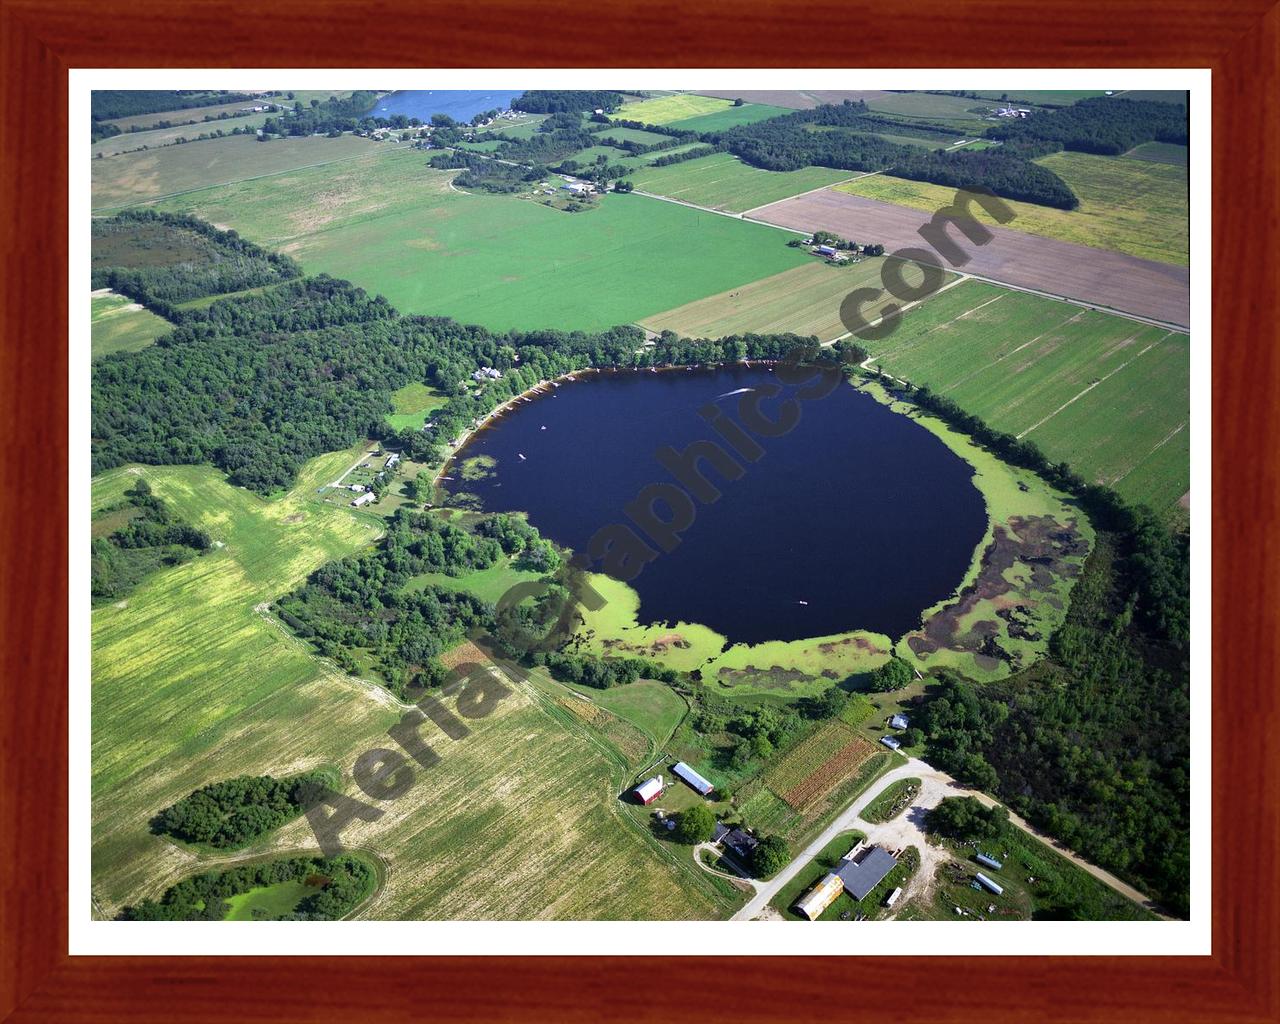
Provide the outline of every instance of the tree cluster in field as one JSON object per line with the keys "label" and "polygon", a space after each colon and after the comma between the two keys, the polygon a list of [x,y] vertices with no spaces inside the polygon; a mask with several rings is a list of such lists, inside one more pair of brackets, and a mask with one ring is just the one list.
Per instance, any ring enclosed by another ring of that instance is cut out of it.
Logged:
{"label": "tree cluster in field", "polygon": [[158,900],[145,899],[135,906],[125,907],[118,916],[119,921],[222,921],[230,909],[229,898],[255,889],[287,882],[300,882],[312,889],[290,913],[269,919],[296,921],[329,921],[342,919],[372,894],[377,882],[374,868],[363,859],[350,853],[333,857],[296,857],[243,865],[220,871],[211,871],[184,879],[168,889]]}
{"label": "tree cluster in field", "polygon": [[914,678],[914,672],[908,664],[895,656],[891,656],[887,662],[878,668],[871,674],[867,688],[873,692],[893,692],[901,689],[908,685]]}
{"label": "tree cluster in field", "polygon": [[198,298],[272,284],[298,277],[302,271],[290,257],[263,249],[231,231],[222,231],[195,217],[145,210],[128,210],[108,219],[94,219],[92,226],[92,287],[108,287],[144,305],[165,318],[179,322],[185,316],[175,305]]}
{"label": "tree cluster in field", "polygon": [[204,844],[221,849],[233,849],[246,845],[298,816],[306,809],[308,796],[315,786],[332,788],[333,780],[328,772],[318,771],[280,779],[268,775],[257,777],[246,776],[206,785],[159,812],[151,823],[154,832],[168,835],[187,843]]}
{"label": "tree cluster in field", "polygon": [[385,537],[371,550],[323,565],[302,586],[277,600],[273,609],[293,631],[311,643],[320,654],[331,658],[347,671],[358,672],[365,663],[393,692],[403,695],[409,687],[438,686],[445,674],[437,656],[463,640],[473,628],[494,626],[494,607],[469,593],[431,586],[418,590],[406,589],[414,577],[432,572],[457,577],[493,566],[507,548],[512,555],[543,542],[531,525],[525,537],[505,532],[496,537],[465,529],[434,514],[401,508],[389,522]]}
{"label": "tree cluster in field", "polygon": [[370,131],[376,128],[391,128],[402,129],[421,125],[420,119],[399,115],[388,118],[375,118],[368,113],[376,103],[376,94],[369,91],[357,91],[347,98],[332,96],[324,102],[314,98],[308,107],[296,100],[288,113],[266,119],[261,128],[262,137],[277,136],[308,136],[325,133],[333,137],[352,131]]}
{"label": "tree cluster in field", "polygon": [[947,797],[927,813],[926,828],[930,832],[964,842],[991,840],[998,838],[1008,826],[1009,818],[1007,809],[998,804],[990,806],[985,805],[975,797]]}
{"label": "tree cluster in field", "polygon": [[1005,148],[1032,151],[1037,155],[1060,148],[1096,154],[1119,155],[1142,143],[1153,141],[1184,145],[1188,143],[1188,112],[1179,104],[1111,97],[1096,97],[1082,100],[1070,106],[992,127],[987,130],[986,137],[1005,141]]}
{"label": "tree cluster in field", "polygon": [[93,90],[91,94],[91,117],[94,122],[222,104],[244,102],[260,102],[259,98],[251,94],[231,92],[200,90]]}
{"label": "tree cluster in field", "polygon": [[211,543],[207,534],[176,518],[164,502],[154,496],[145,480],[140,480],[125,493],[125,501],[97,511],[96,516],[110,515],[125,509],[131,510],[132,516],[124,526],[107,536],[94,538],[91,545],[91,592],[94,600],[116,600],[127,595],[145,578],[159,569],[181,564],[206,551]]}
{"label": "tree cluster in field", "polygon": [[601,90],[592,91],[576,90],[528,90],[511,102],[512,109],[532,113],[584,112],[599,109],[611,111],[623,105],[623,96],[620,92]]}
{"label": "tree cluster in field", "polygon": [[949,152],[890,142],[872,133],[890,128],[880,116],[870,114],[862,101],[847,101],[837,105],[827,104],[749,125],[737,126],[718,135],[719,144],[749,164],[770,170],[789,171],[811,165],[856,171],[880,170],[890,175],[957,188],[984,188],[1002,197],[1065,209],[1078,207],[1078,199],[1060,177],[1023,155],[1001,149]]}

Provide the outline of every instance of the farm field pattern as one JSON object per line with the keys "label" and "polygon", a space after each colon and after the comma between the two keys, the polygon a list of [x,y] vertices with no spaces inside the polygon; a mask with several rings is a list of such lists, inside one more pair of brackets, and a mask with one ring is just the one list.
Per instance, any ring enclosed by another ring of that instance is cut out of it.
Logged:
{"label": "farm field pattern", "polygon": [[[267,502],[229,485],[210,467],[145,467],[141,472],[157,494],[226,547],[149,580],[125,601],[94,612],[94,896],[107,911],[163,888],[201,866],[194,854],[136,826],[164,807],[211,780],[242,774],[285,774],[336,762],[348,786],[350,764],[363,750],[386,745],[385,731],[400,715],[384,691],[334,670],[257,609],[329,559],[352,553],[379,535],[378,519],[311,500],[317,486],[350,464],[358,448],[311,461],[288,496]],[[367,917],[716,917],[714,901],[694,874],[679,872],[646,835],[623,821],[614,802],[625,767],[581,723],[520,683],[509,698],[457,743],[436,735],[442,760],[378,821],[343,832],[344,843],[375,850],[391,868],[386,887],[362,914]],[[307,824],[299,818],[243,855],[315,847]],[[94,507],[112,503],[138,476],[123,468],[94,479]]]}
{"label": "farm field pattern", "polygon": [[1188,487],[1188,464],[1162,450],[1185,433],[1189,403],[1189,337],[1077,306],[968,280],[906,312],[897,330],[885,341],[868,343],[876,362],[890,372],[945,393],[995,427],[1034,440],[1053,460],[1067,461],[1085,478],[1111,484],[1130,500],[1145,501],[1166,514]]}

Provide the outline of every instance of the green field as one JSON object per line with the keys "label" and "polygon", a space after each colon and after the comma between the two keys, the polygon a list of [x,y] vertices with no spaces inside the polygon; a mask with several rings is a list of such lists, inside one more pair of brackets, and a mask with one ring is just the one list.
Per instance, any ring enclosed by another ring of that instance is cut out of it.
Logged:
{"label": "green field", "polygon": [[[840,319],[840,305],[851,290],[864,287],[880,288],[884,257],[875,257],[852,266],[832,266],[814,257],[809,264],[642,320],[642,325],[653,331],[671,330],[686,337],[718,338],[737,333],[794,333],[830,341],[847,333],[848,329]],[[872,321],[883,306],[895,301],[886,295],[882,302],[864,307],[863,316]],[[946,272],[945,281],[955,277]]]}
{"label": "green field", "polygon": [[660,745],[668,739],[689,710],[686,702],[667,684],[651,680],[640,681],[603,690],[567,683],[559,684],[586,697],[594,703],[633,724]]}
{"label": "green field", "polygon": [[[357,754],[387,744],[386,730],[400,716],[385,689],[338,672],[259,609],[325,562],[354,552],[378,535],[373,520],[319,502],[315,490],[352,463],[359,447],[308,462],[290,494],[271,502],[230,486],[209,466],[145,467],[139,470],[160,498],[222,545],[204,557],[151,577],[126,600],[94,610],[93,618],[93,895],[104,914],[158,892],[183,876],[223,862],[172,845],[146,828],[150,815],[211,780],[246,774],[288,774],[329,763],[342,765],[348,792],[358,795],[347,774]],[[469,722],[473,732],[459,741],[423,734],[442,758],[402,801],[383,804],[384,816],[343,832],[344,842],[379,856],[388,868],[385,887],[360,916],[376,918],[703,918],[724,915],[729,904],[690,862],[686,867],[621,812],[615,798],[628,777],[627,767],[589,726],[532,687],[518,683],[490,717]],[[298,818],[259,844],[254,854],[315,849],[306,822]],[[94,479],[93,506],[110,505],[138,476],[123,468]]]}
{"label": "green field", "polygon": [[[165,120],[175,124],[180,122],[212,123],[202,121],[206,116],[217,118],[222,114],[235,115],[239,110],[257,105],[272,103],[286,103],[283,94],[274,94],[230,103],[222,102],[214,102],[205,106],[150,113],[120,118],[105,122],[121,129],[122,133],[129,134],[142,131]],[[212,93],[210,98],[217,99]]]}
{"label": "green field", "polygon": [[104,139],[92,145],[92,153],[96,159],[100,153],[106,158],[143,148],[152,149],[172,145],[180,138],[193,140],[203,133],[212,133],[219,130],[228,133],[237,128],[259,129],[269,117],[276,116],[266,113],[258,113],[194,124],[182,125],[166,129],[156,129],[148,131],[130,132]]}
{"label": "green field", "polygon": [[259,887],[226,898],[230,908],[223,919],[230,921],[254,920],[257,915],[270,919],[291,913],[302,900],[315,890],[301,881],[292,880]]}
{"label": "green field", "polygon": [[420,429],[429,417],[431,412],[447,403],[448,398],[435,389],[420,382],[414,382],[392,393],[393,412],[387,417],[388,423],[397,431],[407,428]]}
{"label": "green field", "polygon": [[595,137],[606,143],[619,142],[633,142],[642,145],[651,145],[671,141],[670,136],[643,130],[624,127],[611,127],[598,132]]}
{"label": "green field", "polygon": [[[1006,228],[1182,266],[1188,263],[1189,224],[1186,213],[1188,183],[1187,168],[1146,161],[1062,151],[1035,161],[1059,175],[1074,191],[1082,204],[1077,210],[1069,211],[1006,199],[1016,217]],[[837,186],[839,191],[932,212],[949,205],[954,200],[954,189],[877,174]],[[981,207],[973,207],[979,220],[995,224]]]}
{"label": "green field", "polygon": [[173,325],[123,296],[116,294],[94,294],[91,299],[91,355],[94,360],[116,352],[137,351],[151,345],[157,337],[173,329]]}
{"label": "green field", "polygon": [[1056,105],[1060,106],[1071,105],[1079,100],[1106,95],[1104,90],[974,90],[979,98],[988,100],[1006,102],[1016,106],[1035,105]]}
{"label": "green field", "polygon": [[1132,501],[1147,501],[1164,514],[1189,487],[1189,463],[1178,455],[1184,448],[1189,409],[1189,338],[1068,304],[969,280],[932,297],[906,313],[897,330],[885,341],[868,343],[878,365],[917,384],[928,384],[997,428],[1034,440],[1051,459],[1068,462],[1086,479],[1111,484]]}
{"label": "green field", "polygon": [[489,568],[473,572],[459,578],[442,573],[429,573],[414,578],[405,587],[405,591],[415,591],[432,585],[447,590],[469,592],[486,601],[494,603],[516,584],[541,579],[543,574],[514,568],[508,555],[503,555]]}
{"label": "green field", "polygon": [[510,195],[460,194],[449,186],[455,172],[429,170],[420,152],[401,149],[329,167],[312,168],[173,198],[161,205],[234,228],[252,240],[295,256],[309,273],[326,272],[383,295],[402,312],[445,315],[499,330],[553,327],[590,330],[628,323],[796,266],[812,258],[786,246],[787,232],[637,196],[607,195],[595,210],[571,215]]}
{"label": "green field", "polygon": [[662,125],[732,108],[732,101],[685,93],[679,93],[625,104],[613,117],[617,119],[636,121],[647,124]]}
{"label": "green field", "polygon": [[667,126],[674,129],[701,132],[718,132],[742,125],[755,123],[790,113],[790,109],[759,103],[745,103],[740,106],[733,106],[709,113],[668,122]]}
{"label": "green field", "polygon": [[287,138],[258,143],[255,136],[241,135],[92,160],[92,206],[95,211],[140,203],[166,196],[282,172],[312,165],[344,161],[376,151],[385,152],[397,148],[392,143],[376,143],[347,134],[339,138]]}
{"label": "green field", "polygon": [[1150,142],[1142,144],[1122,155],[1127,158],[1182,167],[1187,167],[1189,162],[1189,150],[1187,146],[1174,144],[1154,142]]}
{"label": "green field", "polygon": [[775,172],[749,166],[726,152],[662,167],[651,167],[637,172],[630,177],[636,189],[719,210],[742,212],[854,177],[851,172],[810,166],[796,171]]}
{"label": "green field", "polygon": [[906,117],[937,121],[978,121],[982,115],[969,112],[971,108],[992,106],[991,101],[918,92],[884,92],[866,99],[867,107],[874,112],[894,114]]}

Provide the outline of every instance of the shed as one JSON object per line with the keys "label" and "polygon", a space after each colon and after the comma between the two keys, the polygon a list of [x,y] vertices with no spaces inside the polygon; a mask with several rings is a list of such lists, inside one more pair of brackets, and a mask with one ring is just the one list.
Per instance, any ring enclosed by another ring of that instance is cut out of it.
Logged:
{"label": "shed", "polygon": [[882,736],[880,742],[892,750],[896,750],[901,747],[901,742],[893,736]]}
{"label": "shed", "polygon": [[400,461],[401,456],[397,453],[392,453],[388,455],[385,464],[385,468],[390,468]]}
{"label": "shed", "polygon": [[832,246],[823,244],[818,246],[817,249],[818,253],[825,256],[834,256],[837,250]]}
{"label": "shed", "polygon": [[899,713],[893,715],[889,723],[892,728],[902,730],[908,728],[909,722],[905,715]]}
{"label": "shed", "polygon": [[893,907],[900,897],[903,891],[901,887],[896,887],[888,896],[885,901],[885,907]]}
{"label": "shed", "polygon": [[841,865],[837,872],[845,888],[855,900],[860,900],[873,890],[896,865],[897,859],[881,846],[870,846],[857,861],[848,861]]}
{"label": "shed", "polygon": [[1003,863],[988,855],[979,851],[975,858],[977,862],[994,870],[998,870],[1002,869]]}
{"label": "shed", "polygon": [[699,774],[683,762],[678,762],[673,765],[672,770],[674,774],[702,795],[707,796],[714,790],[714,786]]}
{"label": "shed", "polygon": [[355,507],[361,507],[376,500],[376,495],[371,492],[362,494],[350,503]]}
{"label": "shed", "polygon": [[978,882],[996,895],[1001,895],[1003,891],[1003,887],[998,884],[981,873],[976,873],[975,877]]}
{"label": "shed", "polygon": [[648,805],[660,796],[664,790],[662,775],[651,778],[635,787],[634,792],[640,804]]}
{"label": "shed", "polygon": [[817,885],[796,902],[795,907],[796,911],[812,921],[818,919],[821,915],[839,895],[843,887],[841,879],[835,874],[827,874]]}

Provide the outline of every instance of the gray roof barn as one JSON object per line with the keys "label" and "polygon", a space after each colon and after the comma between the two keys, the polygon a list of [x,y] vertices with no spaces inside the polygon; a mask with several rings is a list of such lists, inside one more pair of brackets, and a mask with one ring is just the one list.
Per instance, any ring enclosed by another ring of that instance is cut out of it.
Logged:
{"label": "gray roof barn", "polygon": [[880,846],[871,846],[857,862],[846,862],[835,872],[840,878],[846,889],[855,900],[862,900],[893,868],[897,862],[895,857]]}

